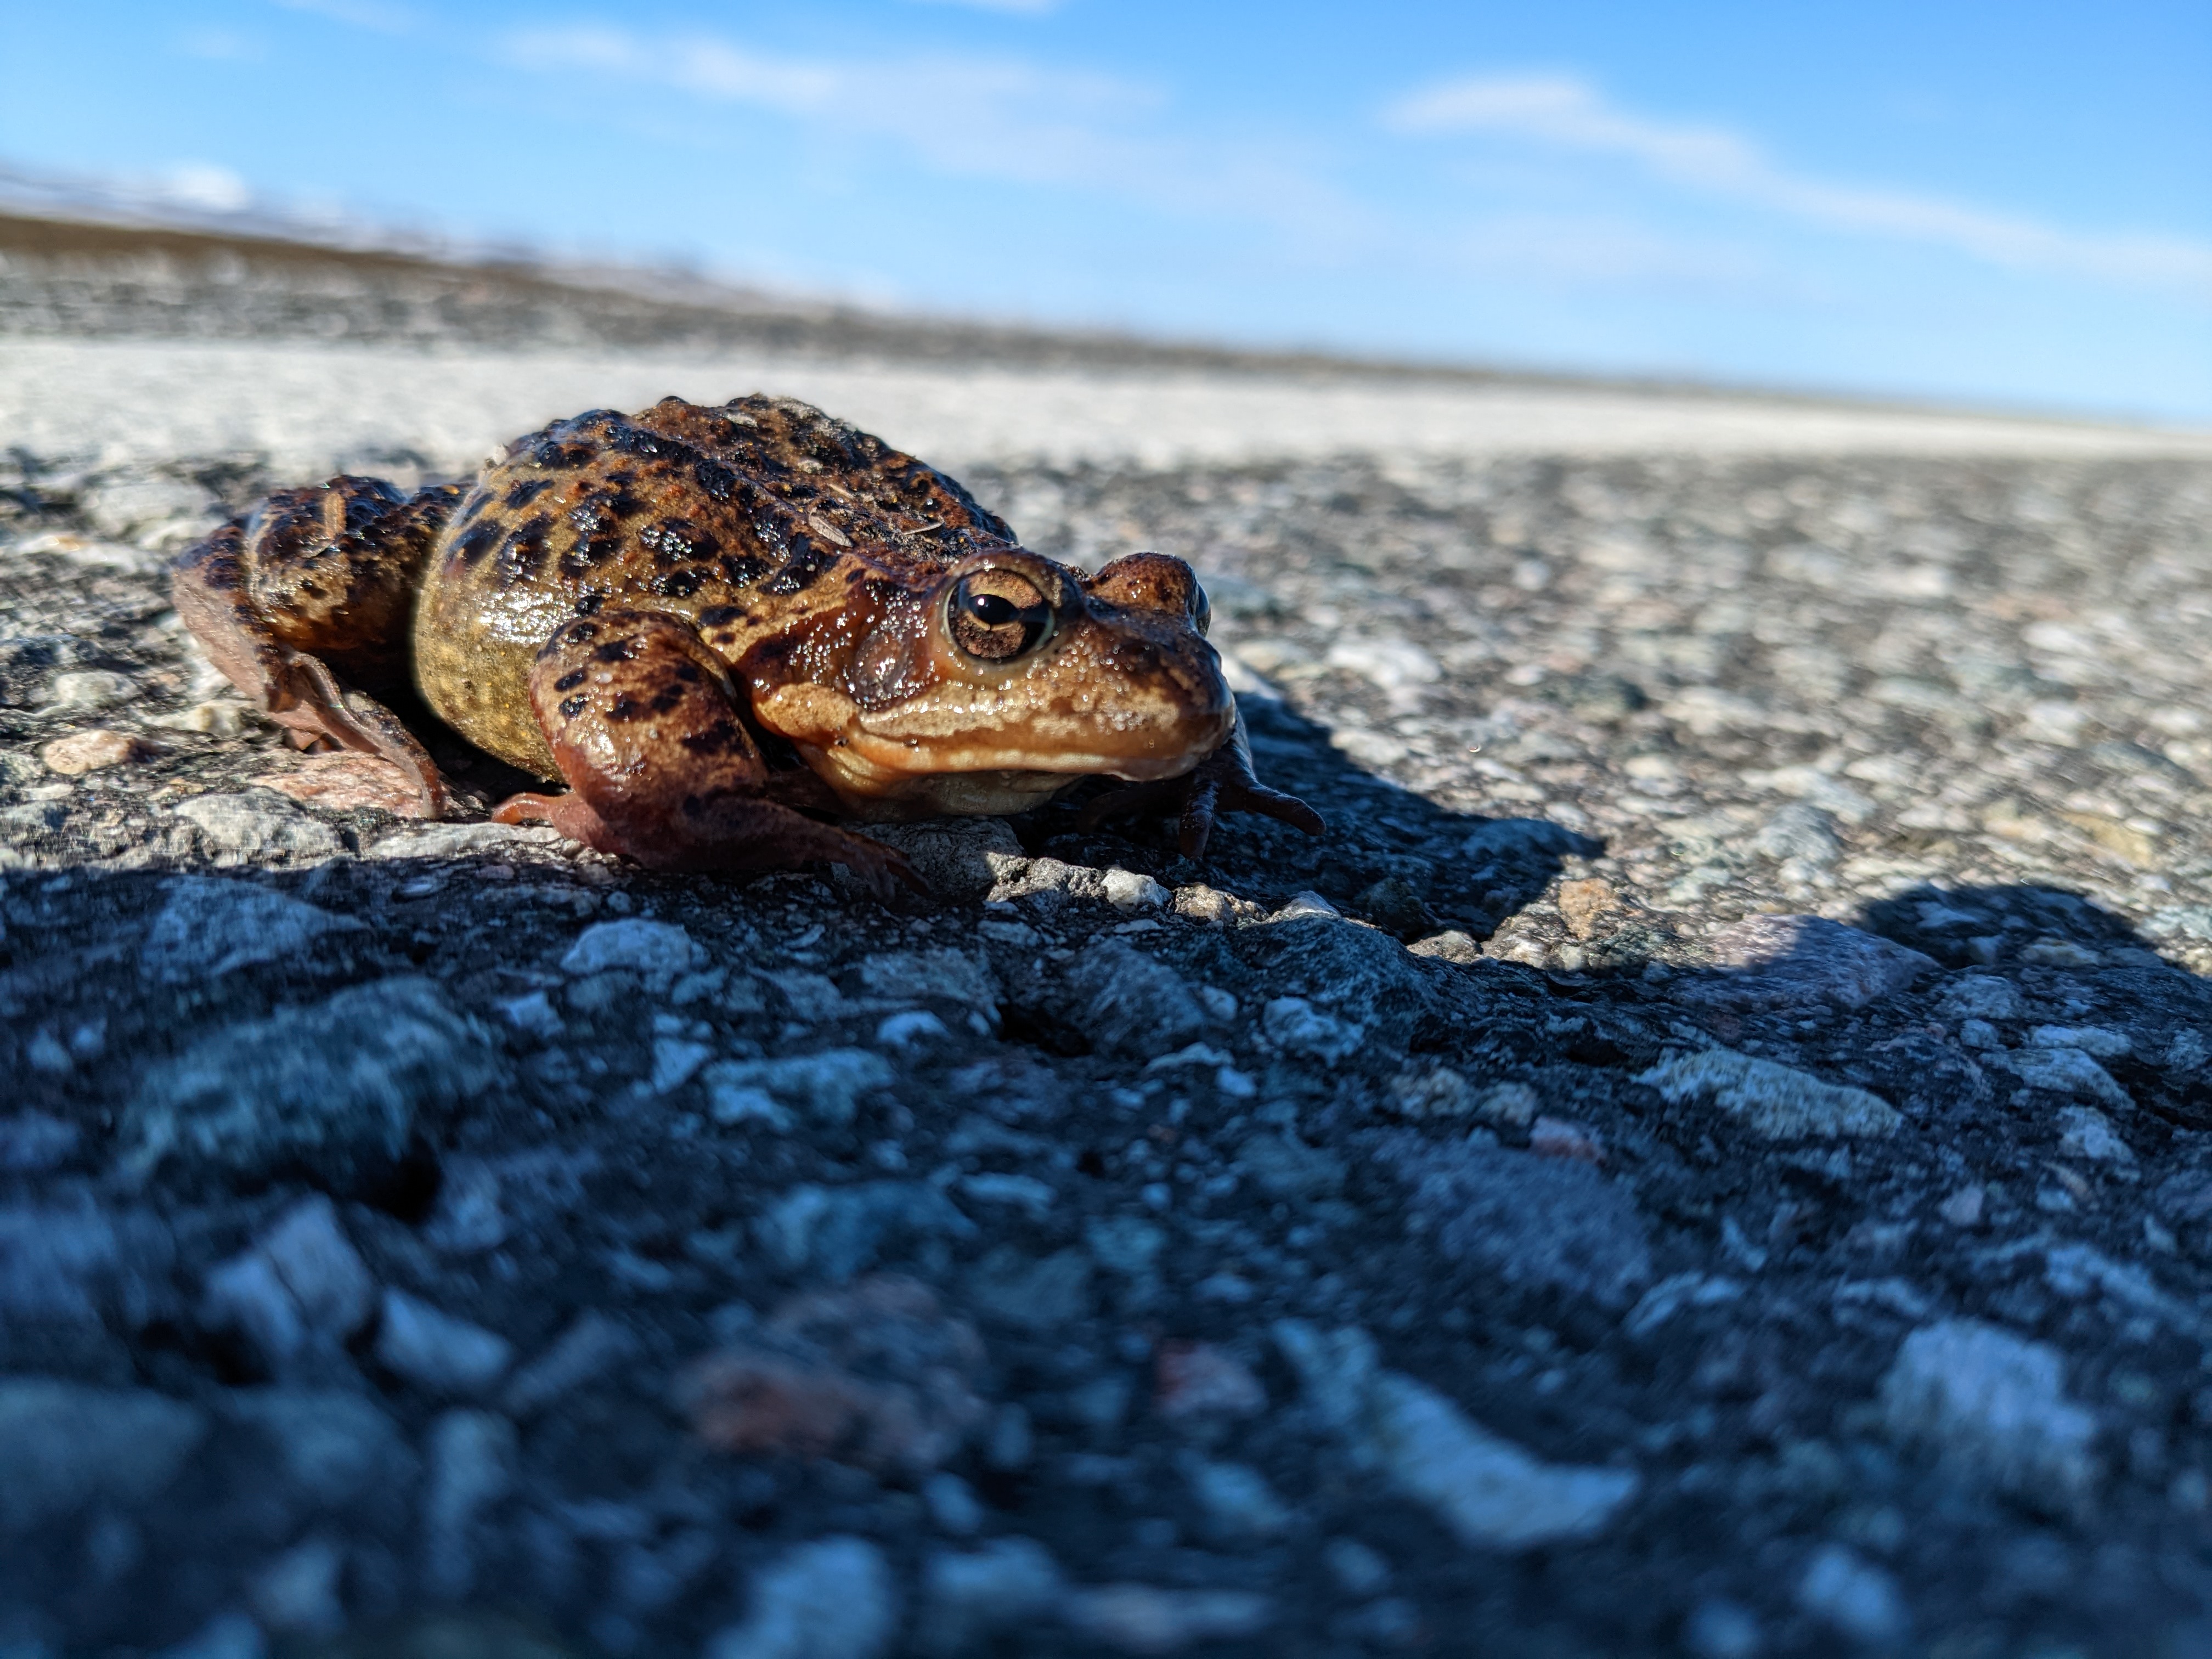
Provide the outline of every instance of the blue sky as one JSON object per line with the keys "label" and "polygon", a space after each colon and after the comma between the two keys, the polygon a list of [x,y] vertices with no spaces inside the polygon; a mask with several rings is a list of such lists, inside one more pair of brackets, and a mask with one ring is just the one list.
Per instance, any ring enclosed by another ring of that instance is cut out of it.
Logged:
{"label": "blue sky", "polygon": [[2157,0],[1541,5],[1161,3],[1150,0],[845,0],[801,7],[653,0],[431,5],[423,0],[0,0],[0,161],[42,171],[155,181],[210,205],[252,202],[591,255],[688,261],[718,275],[907,307],[1248,342],[2212,422],[2212,6]]}

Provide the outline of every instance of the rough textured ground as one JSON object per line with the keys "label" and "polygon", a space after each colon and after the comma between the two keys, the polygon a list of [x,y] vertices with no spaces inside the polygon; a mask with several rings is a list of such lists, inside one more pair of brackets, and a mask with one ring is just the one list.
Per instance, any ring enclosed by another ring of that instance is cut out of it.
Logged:
{"label": "rough textured ground", "polygon": [[[985,465],[966,478],[1041,550],[1089,563],[1140,545],[1188,553],[1206,574],[1267,775],[1329,814],[1328,840],[1237,819],[1196,865],[1152,824],[1082,836],[1069,811],[901,834],[940,895],[886,912],[829,873],[740,881],[649,876],[532,831],[400,820],[374,766],[293,756],[211,676],[166,605],[163,557],[276,477],[264,458],[204,449],[149,460],[16,451],[0,483],[0,1646],[15,1652],[709,1654],[721,1659],[945,1653],[2197,1655],[2212,1645],[2212,1328],[2211,792],[2212,466],[2181,459],[1358,455],[1212,465]],[[448,745],[459,782],[485,798],[508,781]]]}

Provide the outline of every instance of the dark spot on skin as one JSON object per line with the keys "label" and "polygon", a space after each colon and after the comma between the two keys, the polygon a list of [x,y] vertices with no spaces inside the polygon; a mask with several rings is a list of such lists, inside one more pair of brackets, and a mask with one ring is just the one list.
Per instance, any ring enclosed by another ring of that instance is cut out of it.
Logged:
{"label": "dark spot on skin", "polygon": [[653,714],[665,714],[678,706],[684,699],[686,689],[680,684],[672,684],[663,687],[654,696],[649,707]]}
{"label": "dark spot on skin", "polygon": [[584,683],[586,677],[586,670],[577,669],[562,676],[554,682],[554,689],[562,691],[569,691]]}
{"label": "dark spot on skin", "polygon": [[690,684],[698,684],[702,678],[701,672],[696,665],[687,662],[678,664],[674,672],[674,677],[678,680]]}
{"label": "dark spot on skin", "polygon": [[626,693],[617,696],[606,712],[606,720],[616,722],[629,722],[645,718],[649,711],[633,696]]}
{"label": "dark spot on skin", "polygon": [[765,561],[750,555],[737,555],[725,557],[720,561],[720,568],[724,580],[732,586],[742,589],[750,586],[769,574],[773,567]]}
{"label": "dark spot on skin", "polygon": [[728,753],[741,748],[739,729],[733,721],[720,720],[702,732],[688,734],[679,739],[680,746],[692,754],[703,757]]}
{"label": "dark spot on skin", "polygon": [[835,553],[816,548],[808,538],[796,537],[792,539],[795,556],[766,586],[766,592],[781,596],[803,592],[836,562]]}
{"label": "dark spot on skin", "polygon": [[559,712],[564,719],[573,720],[581,714],[588,706],[588,698],[581,694],[567,698],[558,705]]}
{"label": "dark spot on skin", "polygon": [[597,647],[592,654],[594,660],[610,664],[631,660],[637,653],[636,641],[626,638],[611,641]]}
{"label": "dark spot on skin", "polygon": [[507,586],[534,577],[544,561],[547,550],[546,539],[551,521],[540,514],[526,520],[512,530],[501,550],[499,561],[500,580]]}
{"label": "dark spot on skin", "polygon": [[708,607],[701,611],[697,617],[698,623],[704,627],[720,627],[737,620],[744,614],[741,607],[723,605]]}
{"label": "dark spot on skin", "polygon": [[585,593],[577,599],[575,609],[580,615],[588,616],[596,614],[604,605],[605,597],[603,592],[592,591]]}
{"label": "dark spot on skin", "polygon": [[727,502],[737,483],[736,474],[723,464],[702,458],[693,467],[694,477],[700,488],[718,502]]}
{"label": "dark spot on skin", "polygon": [[679,599],[688,598],[697,592],[708,579],[708,573],[695,566],[657,574],[651,586],[653,591],[664,596]]}
{"label": "dark spot on skin", "polygon": [[540,478],[519,480],[511,486],[504,497],[504,505],[510,509],[519,509],[528,505],[546,490],[553,487],[555,480]]}
{"label": "dark spot on skin", "polygon": [[595,622],[580,622],[571,625],[567,630],[567,636],[571,641],[580,644],[586,643],[598,637],[599,629]]}
{"label": "dark spot on skin", "polygon": [[454,548],[454,557],[464,565],[473,566],[488,553],[500,538],[501,527],[495,521],[477,524],[459,538]]}

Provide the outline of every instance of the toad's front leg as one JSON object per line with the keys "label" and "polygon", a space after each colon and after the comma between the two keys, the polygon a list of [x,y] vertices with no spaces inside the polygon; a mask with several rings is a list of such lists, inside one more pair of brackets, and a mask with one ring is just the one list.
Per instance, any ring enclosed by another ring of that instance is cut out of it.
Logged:
{"label": "toad's front leg", "polygon": [[1174,811],[1179,818],[1178,848],[1187,857],[1202,858],[1220,813],[1232,811],[1253,812],[1287,823],[1316,837],[1326,832],[1323,817],[1297,798],[1263,786],[1255,776],[1246,726],[1240,708],[1230,737],[1188,773],[1171,779],[1129,786],[1101,797],[1085,809],[1079,822],[1085,830],[1111,818],[1147,811]]}
{"label": "toad's front leg", "polygon": [[500,823],[544,820],[572,838],[656,869],[767,871],[818,861],[845,864],[885,896],[893,877],[911,878],[896,850],[801,815],[766,798],[769,775],[743,721],[726,668],[686,617],[665,612],[611,609],[562,625],[542,648],[532,667],[529,684],[533,708],[569,793],[518,795],[501,804],[494,815]]}

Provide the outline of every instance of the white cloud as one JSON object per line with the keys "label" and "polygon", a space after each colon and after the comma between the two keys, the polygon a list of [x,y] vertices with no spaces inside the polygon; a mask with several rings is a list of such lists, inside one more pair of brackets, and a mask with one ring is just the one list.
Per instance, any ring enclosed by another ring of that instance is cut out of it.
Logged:
{"label": "white cloud", "polygon": [[1385,125],[1406,134],[1491,133],[1566,149],[1620,157],[1668,181],[1766,208],[1823,227],[1947,246],[1997,264],[2070,271],[2115,282],[2177,287],[2212,295],[2212,244],[2185,237],[2078,232],[1908,191],[1839,184],[1801,175],[1778,164],[1749,138],[1721,126],[1655,119],[1620,108],[1580,77],[1561,75],[1465,76],[1414,92],[1385,110]]}
{"label": "white cloud", "polygon": [[653,36],[597,25],[516,32],[500,43],[500,57],[514,67],[542,72],[586,70],[678,89],[708,100],[770,112],[809,126],[826,140],[873,137],[891,142],[927,165],[945,173],[1111,192],[1157,208],[1264,220],[1307,235],[1339,235],[1370,216],[1275,146],[1211,142],[1160,130],[1166,101],[1158,89],[1111,76],[962,53],[871,59],[790,57],[705,33]]}
{"label": "white cloud", "polygon": [[184,207],[202,211],[226,214],[242,212],[252,204],[253,194],[243,178],[230,169],[207,163],[185,162],[172,167],[155,183],[156,192],[169,201]]}

